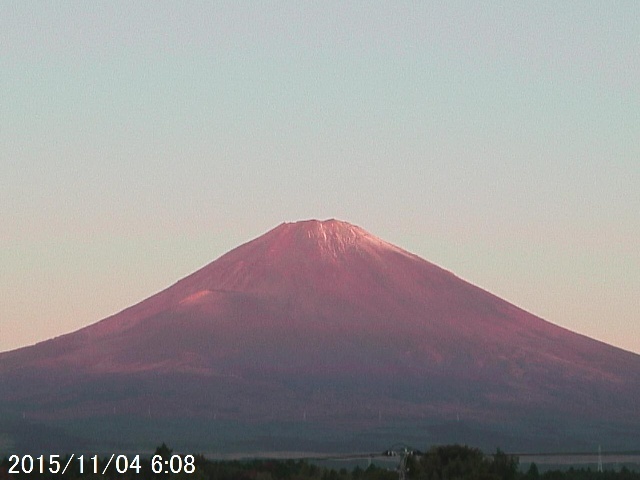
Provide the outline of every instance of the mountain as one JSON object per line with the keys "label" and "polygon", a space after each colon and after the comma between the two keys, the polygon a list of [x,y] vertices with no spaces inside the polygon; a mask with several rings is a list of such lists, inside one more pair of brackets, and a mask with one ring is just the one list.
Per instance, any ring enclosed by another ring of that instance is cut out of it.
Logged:
{"label": "mountain", "polygon": [[400,440],[424,449],[429,443],[462,442],[511,450],[592,450],[599,444],[611,450],[636,448],[640,439],[640,356],[555,326],[356,226],[335,220],[282,223],[280,226],[226,254],[163,291],[119,313],[72,333],[32,346],[0,354],[0,451],[59,448],[94,451],[150,449],[164,441],[184,450],[214,452],[381,450]]}

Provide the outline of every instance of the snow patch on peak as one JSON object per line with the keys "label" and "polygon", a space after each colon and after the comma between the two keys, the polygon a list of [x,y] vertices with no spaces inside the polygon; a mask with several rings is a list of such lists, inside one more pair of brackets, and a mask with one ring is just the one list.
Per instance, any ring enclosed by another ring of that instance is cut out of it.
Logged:
{"label": "snow patch on peak", "polygon": [[320,251],[322,255],[337,258],[349,250],[379,250],[393,251],[400,254],[413,257],[410,253],[375,236],[358,226],[337,219],[319,220],[315,219],[283,224],[289,235],[310,244]]}

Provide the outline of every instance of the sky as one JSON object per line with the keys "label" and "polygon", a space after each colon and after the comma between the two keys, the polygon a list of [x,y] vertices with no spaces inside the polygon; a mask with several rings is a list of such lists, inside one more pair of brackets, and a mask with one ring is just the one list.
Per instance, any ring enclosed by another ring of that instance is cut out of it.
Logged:
{"label": "sky", "polygon": [[342,1],[113,1],[109,2],[4,0],[0,2],[0,351],[14,349],[76,330],[137,303],[225,253],[285,221],[335,218],[355,224],[553,323],[640,354],[640,3],[635,1],[414,2]]}

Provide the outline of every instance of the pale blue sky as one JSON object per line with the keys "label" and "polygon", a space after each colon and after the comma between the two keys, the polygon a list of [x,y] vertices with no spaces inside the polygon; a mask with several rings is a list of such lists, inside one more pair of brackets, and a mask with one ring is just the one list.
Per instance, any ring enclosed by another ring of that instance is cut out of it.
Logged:
{"label": "pale blue sky", "polygon": [[0,352],[85,326],[149,296],[236,246],[285,221],[333,217],[355,223],[556,324],[640,353],[640,3],[636,2],[162,2],[54,2],[0,1]]}

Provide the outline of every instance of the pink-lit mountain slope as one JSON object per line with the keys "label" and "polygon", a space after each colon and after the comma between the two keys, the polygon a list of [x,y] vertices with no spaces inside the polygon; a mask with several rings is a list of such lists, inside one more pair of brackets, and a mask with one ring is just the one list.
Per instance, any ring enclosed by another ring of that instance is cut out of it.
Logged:
{"label": "pink-lit mountain slope", "polygon": [[488,447],[545,449],[588,448],[601,444],[616,448],[634,448],[640,440],[640,357],[561,328],[532,315],[422,259],[345,222],[330,220],[283,224],[228,253],[165,290],[113,316],[71,334],[0,355],[0,415],[9,419],[0,430],[17,449],[45,440],[53,431],[72,446],[78,442],[100,448],[116,445],[153,447],[161,438],[200,451],[237,450],[320,450],[381,448],[396,441],[412,441],[422,448],[433,442],[462,441]]}

